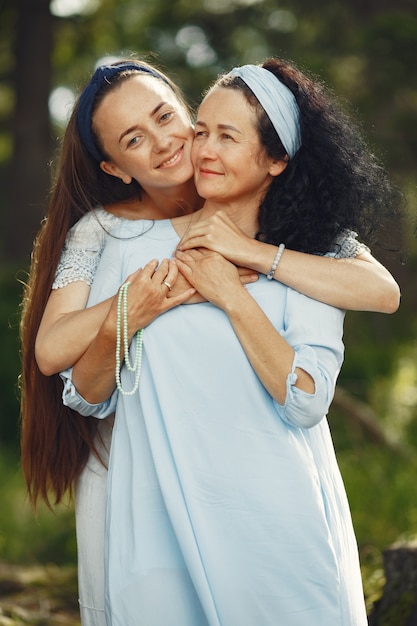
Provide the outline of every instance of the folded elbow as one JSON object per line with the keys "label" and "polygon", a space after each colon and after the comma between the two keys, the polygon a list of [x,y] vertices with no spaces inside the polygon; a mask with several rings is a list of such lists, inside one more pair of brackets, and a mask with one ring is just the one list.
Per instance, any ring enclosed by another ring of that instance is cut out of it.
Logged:
{"label": "folded elbow", "polygon": [[53,364],[45,360],[41,359],[36,359],[39,369],[43,375],[48,377],[58,373],[60,370],[56,368]]}
{"label": "folded elbow", "polygon": [[56,354],[51,354],[45,347],[41,345],[37,342],[35,348],[35,357],[37,365],[39,369],[44,376],[51,376],[58,373],[63,369],[56,361]]}
{"label": "folded elbow", "polygon": [[396,312],[400,305],[401,298],[401,294],[399,286],[395,281],[393,281],[390,288],[387,292],[384,299],[382,312],[387,314],[391,314]]}

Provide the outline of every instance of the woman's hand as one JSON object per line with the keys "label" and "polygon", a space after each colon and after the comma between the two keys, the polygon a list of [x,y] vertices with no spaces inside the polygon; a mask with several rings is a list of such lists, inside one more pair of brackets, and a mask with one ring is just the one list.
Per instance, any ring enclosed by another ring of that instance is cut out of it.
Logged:
{"label": "woman's hand", "polygon": [[[193,286],[182,272],[179,272],[175,284],[172,288],[172,290],[168,295],[168,299],[180,293]],[[258,273],[246,267],[237,267],[237,271],[242,285],[249,284],[258,281]],[[194,289],[194,294],[184,303],[189,304],[199,303],[207,301],[207,298],[200,293],[198,289]],[[193,258],[191,254],[189,261]],[[178,255],[176,259],[180,259]],[[201,249],[199,252],[203,252]],[[180,256],[181,252],[179,252]]]}
{"label": "woman's hand", "polygon": [[220,210],[204,219],[198,220],[192,224],[182,238],[177,247],[178,250],[184,252],[191,249],[200,248],[205,248],[220,254],[233,263],[238,266],[245,267],[251,260],[251,251],[254,240],[243,232],[230,218],[227,214]]}
{"label": "woman's hand", "polygon": [[195,290],[189,282],[184,275],[179,272],[178,273],[175,283],[172,285],[172,289],[167,294],[168,299],[174,298],[188,289],[193,289],[193,293],[190,298],[189,297],[183,304],[194,304],[208,301],[204,297]]}
{"label": "woman's hand", "polygon": [[[160,263],[156,260],[151,261],[128,277],[124,283],[130,282],[127,297],[128,338],[129,343],[136,331],[146,326],[162,313],[184,302],[196,292],[193,287],[187,286],[178,295],[168,298],[169,294],[176,282],[178,275],[178,267],[174,261],[166,259]],[[95,404],[102,402],[110,396],[115,386],[115,362],[116,330],[118,306],[118,297],[114,296],[110,309],[95,338],[73,368],[73,382],[78,391],[86,401]]]}
{"label": "woman's hand", "polygon": [[193,249],[186,252],[177,251],[176,257],[179,270],[196,290],[207,300],[211,302],[220,308],[224,309],[234,294],[239,294],[243,288],[242,280],[237,267],[218,253],[205,249]]}
{"label": "woman's hand", "polygon": [[177,280],[179,276],[177,262],[166,259],[160,263],[156,260],[149,261],[145,266],[129,276],[125,282],[129,282],[128,303],[129,336],[133,335],[137,330],[146,326],[162,313],[176,306],[185,302],[195,294],[196,290],[192,285],[181,277],[177,288]]}

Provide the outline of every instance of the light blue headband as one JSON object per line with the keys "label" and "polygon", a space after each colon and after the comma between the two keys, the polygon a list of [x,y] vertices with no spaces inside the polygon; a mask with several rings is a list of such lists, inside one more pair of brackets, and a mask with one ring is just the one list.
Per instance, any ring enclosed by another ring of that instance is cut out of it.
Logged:
{"label": "light blue headband", "polygon": [[274,127],[289,157],[293,158],[301,145],[301,137],[299,117],[299,108],[294,96],[290,89],[283,84],[273,73],[260,66],[254,65],[244,65],[244,66],[233,68],[229,75],[240,77],[252,91],[265,111]]}

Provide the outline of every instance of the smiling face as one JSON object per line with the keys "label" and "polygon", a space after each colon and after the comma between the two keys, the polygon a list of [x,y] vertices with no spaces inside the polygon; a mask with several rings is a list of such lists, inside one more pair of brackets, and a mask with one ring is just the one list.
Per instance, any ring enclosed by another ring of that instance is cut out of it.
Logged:
{"label": "smiling face", "polygon": [[134,179],[145,189],[169,187],[182,184],[190,179],[194,173],[191,158],[191,149],[193,138],[193,128],[187,111],[170,87],[157,78],[143,74],[135,74],[107,94],[97,107],[93,117],[93,126],[102,148],[110,160],[101,162],[101,168],[109,174],[116,176],[128,184]]}
{"label": "smiling face", "polygon": [[285,168],[285,163],[271,159],[260,143],[257,127],[256,113],[239,90],[215,87],[204,99],[198,111],[192,155],[195,171],[195,180],[198,193],[203,198],[222,203],[236,202],[250,204],[257,210],[261,200],[273,178]]}

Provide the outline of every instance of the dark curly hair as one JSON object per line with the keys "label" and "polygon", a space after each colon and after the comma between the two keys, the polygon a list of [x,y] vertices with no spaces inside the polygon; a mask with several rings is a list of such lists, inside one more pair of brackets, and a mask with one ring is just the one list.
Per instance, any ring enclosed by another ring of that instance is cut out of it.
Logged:
{"label": "dark curly hair", "polygon": [[[368,147],[357,124],[347,113],[331,92],[317,79],[311,78],[290,62],[269,58],[261,66],[271,72],[293,92],[299,108],[302,144],[281,175],[275,177],[260,206],[257,239],[277,245],[283,243],[290,249],[310,253],[322,254],[336,249],[338,236],[346,230],[355,231],[361,240],[371,244],[384,220],[400,213],[401,195],[391,182],[385,170]],[[286,158],[286,152],[266,113],[253,93],[241,78],[225,75],[216,82],[215,86],[237,89],[243,92],[249,103],[257,111],[260,139],[269,156],[278,159]]]}

